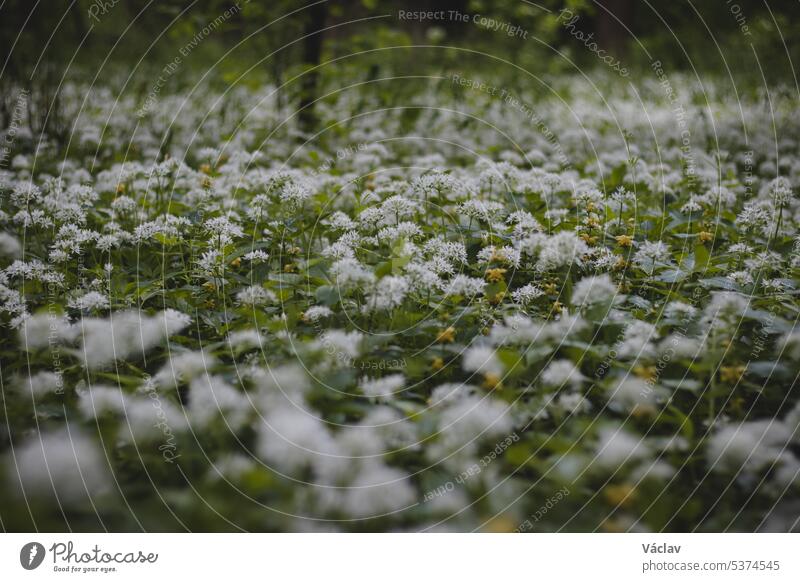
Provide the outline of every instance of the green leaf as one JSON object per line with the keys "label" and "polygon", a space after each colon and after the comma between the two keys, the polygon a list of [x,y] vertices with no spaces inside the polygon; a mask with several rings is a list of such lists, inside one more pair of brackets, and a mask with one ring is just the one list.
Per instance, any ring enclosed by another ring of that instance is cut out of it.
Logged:
{"label": "green leaf", "polygon": [[315,293],[315,298],[319,304],[329,307],[335,305],[339,302],[340,296],[339,290],[337,288],[327,285],[319,286]]}
{"label": "green leaf", "polygon": [[708,250],[705,245],[700,244],[695,246],[694,253],[695,260],[694,261],[694,271],[704,271],[708,267],[710,260],[710,254]]}

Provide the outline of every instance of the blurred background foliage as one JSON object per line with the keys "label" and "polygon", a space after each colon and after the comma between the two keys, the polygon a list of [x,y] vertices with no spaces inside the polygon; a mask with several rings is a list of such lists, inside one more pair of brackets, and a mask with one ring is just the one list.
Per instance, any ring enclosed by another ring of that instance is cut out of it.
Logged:
{"label": "blurred background foliage", "polygon": [[[161,92],[181,92],[198,80],[213,87],[243,84],[258,87],[269,84],[279,87],[278,98],[284,104],[301,106],[301,121],[310,126],[314,121],[312,102],[325,91],[363,82],[389,100],[404,98],[403,91],[419,91],[420,83],[369,84],[371,80],[397,75],[448,75],[455,71],[487,72],[509,87],[530,89],[529,77],[519,68],[552,78],[560,75],[605,73],[603,64],[574,33],[580,31],[631,71],[631,81],[642,76],[654,77],[649,67],[657,59],[672,71],[682,70],[701,78],[705,75],[728,77],[740,87],[797,85],[792,63],[800,62],[800,4],[795,0],[734,0],[653,2],[649,0],[416,0],[405,2],[382,0],[249,0],[75,0],[57,3],[40,0],[6,0],[0,3],[0,40],[3,57],[0,85],[3,97],[9,95],[12,87],[30,86],[32,111],[38,111],[38,125],[56,134],[67,130],[58,115],[58,93],[65,80],[89,81],[146,96],[169,63],[179,60],[177,68],[168,74]],[[457,11],[470,17],[466,20],[412,20],[398,18],[398,11]],[[474,24],[471,17],[477,14],[521,28],[525,39]],[[0,121],[6,121],[13,103],[5,97],[0,104]],[[570,30],[564,26],[564,9],[579,17]],[[180,51],[191,45],[186,57]]]}

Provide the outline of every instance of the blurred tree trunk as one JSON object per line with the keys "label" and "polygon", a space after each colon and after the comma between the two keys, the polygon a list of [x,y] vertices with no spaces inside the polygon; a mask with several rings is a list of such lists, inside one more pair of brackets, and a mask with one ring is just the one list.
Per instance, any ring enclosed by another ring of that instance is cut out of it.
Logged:
{"label": "blurred tree trunk", "polygon": [[631,28],[633,23],[633,13],[634,5],[633,0],[596,0],[598,6],[596,14],[597,22],[596,27],[598,44],[620,59],[627,57],[628,39],[630,35],[624,26]]}
{"label": "blurred tree trunk", "polygon": [[[328,2],[321,2],[309,8],[309,19],[304,30],[303,53],[303,65],[310,68],[318,66],[321,62],[324,33],[320,31],[324,28],[328,9]],[[314,127],[317,121],[313,104],[318,95],[319,75],[318,68],[303,75],[301,83],[300,110],[298,119],[301,130],[308,132]]]}

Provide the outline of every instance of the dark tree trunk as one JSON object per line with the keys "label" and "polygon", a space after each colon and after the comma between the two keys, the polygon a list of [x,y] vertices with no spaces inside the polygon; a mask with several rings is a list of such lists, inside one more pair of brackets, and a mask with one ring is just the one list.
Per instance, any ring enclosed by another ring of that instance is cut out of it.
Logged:
{"label": "dark tree trunk", "polygon": [[[309,10],[309,19],[304,30],[303,53],[303,62],[306,67],[315,67],[320,64],[322,55],[323,39],[322,29],[324,28],[328,9],[328,2],[323,2],[312,6]],[[313,105],[318,95],[319,71],[315,69],[304,74],[301,82],[300,111],[297,117],[302,131],[310,131],[315,125],[317,121]]]}
{"label": "dark tree trunk", "polygon": [[618,58],[623,59],[627,54],[628,40],[630,36],[625,27],[631,28],[633,23],[633,12],[634,4],[632,0],[597,0],[597,21],[596,25],[598,44]]}

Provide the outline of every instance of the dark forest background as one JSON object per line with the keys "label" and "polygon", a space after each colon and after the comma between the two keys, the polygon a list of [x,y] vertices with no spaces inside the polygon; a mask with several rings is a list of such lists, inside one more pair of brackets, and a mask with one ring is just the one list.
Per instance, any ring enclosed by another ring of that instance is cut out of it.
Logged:
{"label": "dark forest background", "polygon": [[[145,96],[159,74],[199,32],[203,37],[165,83],[164,92],[177,92],[188,79],[204,73],[209,84],[281,85],[280,98],[290,105],[308,105],[326,84],[344,85],[389,74],[407,75],[458,68],[485,69],[514,78],[514,68],[497,66],[501,58],[538,74],[557,75],[600,69],[599,60],[559,22],[559,11],[565,8],[581,17],[576,26],[632,71],[646,71],[654,58],[668,67],[698,75],[730,76],[742,84],[795,84],[793,63],[800,62],[800,0],[673,0],[667,2],[651,0],[454,0],[395,2],[376,0],[285,1],[233,0],[0,0],[0,93],[5,97],[21,86],[30,89],[32,106],[56,124],[60,88],[66,79],[121,86]],[[398,10],[455,10],[469,15],[478,14],[527,30],[526,38],[514,37],[467,22],[399,20]],[[0,123],[7,121],[12,102],[0,98]],[[313,108],[305,107],[302,122],[313,124]],[[215,21],[212,32],[203,36],[201,31]]]}

